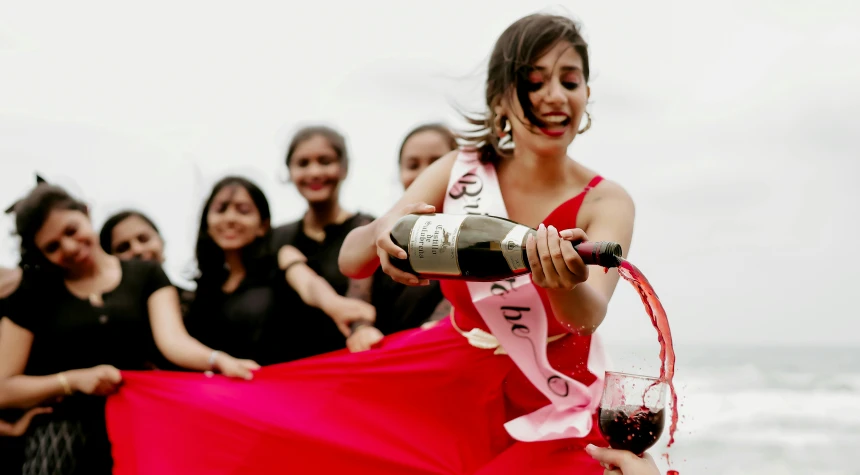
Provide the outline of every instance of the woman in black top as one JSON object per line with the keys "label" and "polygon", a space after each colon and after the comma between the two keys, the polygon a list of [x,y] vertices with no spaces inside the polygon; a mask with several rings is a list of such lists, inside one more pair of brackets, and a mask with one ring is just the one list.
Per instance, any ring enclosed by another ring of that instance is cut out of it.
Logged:
{"label": "woman in black top", "polygon": [[[276,253],[272,248],[269,204],[263,192],[249,180],[229,175],[216,184],[203,208],[196,248],[198,270],[196,297],[187,319],[189,331],[203,342],[267,364],[284,362],[306,356],[306,340],[313,337],[313,331],[323,325],[330,325],[340,334],[347,331],[350,322],[357,319],[372,319],[374,315],[370,305],[362,302],[357,306],[335,292],[329,284],[306,265],[306,258],[292,246],[285,246]],[[343,310],[351,305],[355,311]]]}
{"label": "woman in black top", "polygon": [[[450,304],[444,299],[438,281],[431,281],[427,286],[406,286],[396,282],[380,269],[374,273],[371,301],[377,310],[377,318],[374,326],[386,335],[424,325],[429,325],[447,316],[450,311]],[[399,175],[403,188],[407,189],[423,170],[442,156],[457,148],[456,137],[444,124],[430,123],[418,126],[407,134],[401,145],[398,159]],[[356,329],[357,339],[365,330]]]}
{"label": "woman in black top", "polygon": [[[340,273],[337,261],[341,246],[346,236],[352,229],[370,222],[375,218],[362,213],[352,213],[341,206],[339,199],[340,188],[347,175],[349,159],[345,139],[340,133],[326,126],[311,126],[300,129],[293,137],[286,155],[286,162],[291,181],[308,204],[308,210],[301,219],[273,230],[273,245],[278,250],[290,244],[307,257],[307,265],[328,282],[340,296],[363,295],[364,302],[369,302],[370,278],[363,281],[352,281]],[[308,356],[342,348],[357,340],[350,334],[349,340],[332,323],[316,318],[308,318],[320,324],[310,329],[303,350]],[[351,350],[368,349],[364,345],[351,344]],[[363,298],[349,298],[358,305]],[[313,309],[305,309],[311,315],[318,312]]]}
{"label": "woman in black top", "polygon": [[[164,254],[165,242],[154,222],[142,212],[135,210],[124,210],[113,215],[107,219],[103,225],[99,235],[99,240],[102,248],[108,253],[116,256],[122,260],[138,259],[143,260],[151,260],[163,264],[165,260]],[[184,317],[186,315],[194,298],[194,292],[174,284],[180,296],[180,306]]]}
{"label": "woman in black top", "polygon": [[0,407],[28,408],[59,399],[51,414],[35,419],[26,437],[24,473],[89,474],[110,473],[112,463],[104,422],[104,396],[116,390],[122,379],[120,370],[143,370],[159,351],[176,365],[190,369],[219,371],[225,375],[250,379],[258,365],[209,348],[189,336],[182,322],[177,291],[169,282],[159,263],[148,261],[122,261],[104,252],[98,244],[86,207],[57,186],[41,183],[26,197],[15,205],[16,228],[21,240],[21,267],[25,270],[21,284],[7,301],[7,318],[0,323]]}
{"label": "woman in black top", "polygon": [[[0,474],[13,473],[20,473],[23,453],[23,441],[20,437],[26,432],[35,416],[51,412],[51,407],[35,407],[25,411],[18,409],[8,409],[0,410]],[[19,286],[22,273],[20,267],[14,268],[0,268],[0,320],[4,319],[7,313],[6,308],[6,300]]]}

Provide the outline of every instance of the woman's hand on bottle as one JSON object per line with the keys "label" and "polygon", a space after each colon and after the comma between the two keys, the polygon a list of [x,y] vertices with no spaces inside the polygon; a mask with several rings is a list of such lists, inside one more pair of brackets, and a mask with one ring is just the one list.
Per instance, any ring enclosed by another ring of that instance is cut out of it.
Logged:
{"label": "woman's hand on bottle", "polygon": [[68,380],[71,390],[89,395],[105,396],[115,393],[122,381],[122,377],[120,372],[116,367],[109,365],[101,365],[90,368],[68,371],[64,373]]}
{"label": "woman's hand on bottle", "polygon": [[651,456],[646,453],[640,457],[629,451],[606,448],[600,448],[590,444],[584,449],[594,460],[598,461],[605,470],[603,475],[660,475],[658,467]]}
{"label": "woman's hand on bottle", "polygon": [[330,316],[344,336],[347,337],[351,336],[350,324],[361,321],[373,324],[376,318],[376,310],[374,306],[362,300],[344,297],[338,297],[338,298],[326,303],[322,309],[326,314]]}
{"label": "woman's hand on bottle", "polygon": [[348,349],[352,352],[357,352],[370,350],[372,346],[376,344],[384,338],[384,334],[376,328],[370,325],[362,325],[353,332],[347,339],[346,343]]}
{"label": "woman's hand on bottle", "polygon": [[588,267],[573,247],[573,242],[588,241],[585,232],[580,229],[570,229],[559,232],[554,226],[545,227],[542,223],[538,228],[536,237],[529,236],[527,243],[527,253],[533,281],[536,285],[548,289],[567,291],[571,290],[581,283],[587,280],[589,273]]}
{"label": "woman's hand on bottle", "polygon": [[249,380],[253,379],[253,371],[260,369],[260,365],[254,361],[247,359],[239,359],[223,353],[219,353],[215,359],[214,368],[220,373],[227,377],[238,378]]}
{"label": "woman's hand on bottle", "polygon": [[409,214],[429,214],[435,212],[435,207],[425,203],[414,203],[403,207],[399,212],[393,212],[385,218],[377,223],[376,243],[381,269],[395,281],[409,286],[427,285],[429,280],[421,280],[416,276],[398,269],[391,264],[391,258],[407,259],[408,254],[391,240],[390,235],[392,229],[397,220]]}

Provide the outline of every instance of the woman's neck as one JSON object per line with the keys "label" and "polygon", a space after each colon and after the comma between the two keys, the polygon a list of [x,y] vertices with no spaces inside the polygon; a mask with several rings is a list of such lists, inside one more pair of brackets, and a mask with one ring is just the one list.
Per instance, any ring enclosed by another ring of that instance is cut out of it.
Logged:
{"label": "woman's neck", "polygon": [[306,233],[313,238],[321,235],[324,239],[325,227],[332,224],[338,224],[346,220],[348,216],[347,212],[341,208],[337,200],[333,200],[328,202],[310,204],[308,211],[303,218],[303,226]]}
{"label": "woman's neck", "polygon": [[97,276],[110,266],[117,258],[108,254],[99,246],[95,246],[93,250],[92,260],[89,264],[75,269],[70,269],[66,272],[65,281],[75,281],[89,279]]}
{"label": "woman's neck", "polygon": [[237,276],[244,276],[246,271],[244,263],[242,260],[241,250],[225,251],[225,264],[229,270],[230,278]]}
{"label": "woman's neck", "polygon": [[552,156],[539,155],[530,150],[520,149],[515,149],[512,158],[503,158],[499,165],[499,173],[505,175],[506,181],[513,181],[520,184],[525,188],[538,187],[542,189],[551,188],[564,185],[569,179],[569,168],[572,162],[566,155]]}
{"label": "woman's neck", "polygon": [[223,292],[230,293],[234,292],[239,286],[246,276],[246,269],[241,257],[241,250],[225,251],[225,264],[227,267],[229,273],[221,288]]}

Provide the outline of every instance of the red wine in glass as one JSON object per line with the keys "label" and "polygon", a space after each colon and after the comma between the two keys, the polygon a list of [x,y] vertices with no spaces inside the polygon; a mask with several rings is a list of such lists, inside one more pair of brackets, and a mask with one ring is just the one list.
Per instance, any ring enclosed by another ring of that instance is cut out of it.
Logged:
{"label": "red wine in glass", "polygon": [[665,400],[666,384],[657,378],[614,372],[606,372],[605,387],[598,412],[599,428],[603,437],[613,449],[626,450],[640,456],[658,441],[664,429],[665,423]]}

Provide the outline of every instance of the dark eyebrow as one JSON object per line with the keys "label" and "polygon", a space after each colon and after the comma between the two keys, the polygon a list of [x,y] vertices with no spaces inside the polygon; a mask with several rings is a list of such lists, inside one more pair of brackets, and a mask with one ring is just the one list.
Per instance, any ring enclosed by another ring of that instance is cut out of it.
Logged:
{"label": "dark eyebrow", "polygon": [[[561,68],[562,72],[581,71],[581,67],[570,65],[566,65],[568,66],[562,66]],[[535,66],[534,69],[538,71],[542,72],[546,71],[546,68],[542,66]]]}

